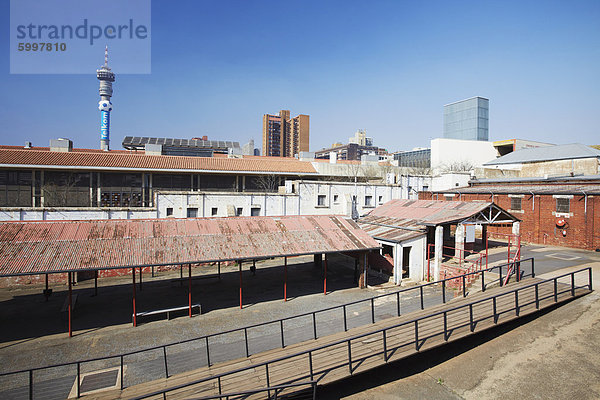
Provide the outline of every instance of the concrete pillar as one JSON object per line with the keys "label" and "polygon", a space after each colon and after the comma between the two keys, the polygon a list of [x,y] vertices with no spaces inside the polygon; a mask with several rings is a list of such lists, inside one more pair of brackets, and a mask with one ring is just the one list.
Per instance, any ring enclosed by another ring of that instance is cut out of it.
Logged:
{"label": "concrete pillar", "polygon": [[399,285],[401,284],[402,280],[401,258],[402,254],[401,247],[400,245],[396,243],[393,248],[393,252],[394,270],[393,272],[394,284]]}
{"label": "concrete pillar", "polygon": [[512,227],[512,234],[518,236],[520,233],[520,222],[513,222]]}
{"label": "concrete pillar", "polygon": [[433,268],[432,276],[434,281],[439,281],[440,277],[440,271],[442,259],[443,247],[443,226],[440,225],[435,227],[435,244],[434,248],[435,250]]}
{"label": "concrete pillar", "polygon": [[455,257],[464,258],[465,236],[465,226],[462,224],[457,224],[456,230],[455,233]]}

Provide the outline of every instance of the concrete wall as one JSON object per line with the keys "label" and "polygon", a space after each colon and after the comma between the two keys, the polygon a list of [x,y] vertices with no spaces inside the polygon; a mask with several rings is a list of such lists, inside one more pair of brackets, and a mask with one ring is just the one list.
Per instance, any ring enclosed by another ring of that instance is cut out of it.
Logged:
{"label": "concrete wall", "polygon": [[447,173],[436,176],[431,179],[432,183],[430,190],[433,191],[439,191],[468,186],[468,183],[471,178],[471,174],[468,172],[457,172],[455,173]]}
{"label": "concrete wall", "polygon": [[477,171],[477,176],[481,178],[527,177],[562,176],[566,176],[570,174],[597,175],[600,171],[599,165],[600,161],[596,158],[583,158],[585,159],[559,160],[529,163],[498,165],[482,168]]}

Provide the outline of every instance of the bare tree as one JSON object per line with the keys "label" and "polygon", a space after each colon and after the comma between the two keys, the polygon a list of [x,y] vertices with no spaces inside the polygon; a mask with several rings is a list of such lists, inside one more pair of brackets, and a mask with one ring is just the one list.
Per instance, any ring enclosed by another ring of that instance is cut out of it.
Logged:
{"label": "bare tree", "polygon": [[82,179],[81,175],[72,173],[67,173],[59,180],[51,180],[44,182],[41,188],[45,206],[56,207],[65,207],[79,204],[82,199],[80,199],[82,193],[76,190],[77,185]]}
{"label": "bare tree", "polygon": [[456,161],[444,164],[440,166],[440,171],[444,173],[455,172],[469,172],[473,170],[475,166],[471,161],[465,160],[460,161]]}
{"label": "bare tree", "polygon": [[266,174],[264,175],[259,175],[253,178],[253,183],[259,190],[272,193],[277,192],[281,182],[281,179],[279,175],[271,174]]}

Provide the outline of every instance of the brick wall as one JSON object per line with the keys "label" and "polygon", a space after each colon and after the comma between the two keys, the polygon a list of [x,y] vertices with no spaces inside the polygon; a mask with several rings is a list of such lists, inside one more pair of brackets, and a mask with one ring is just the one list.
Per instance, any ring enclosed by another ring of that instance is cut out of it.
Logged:
{"label": "brick wall", "polygon": [[[600,249],[600,196],[588,196],[586,213],[585,198],[583,194],[574,195],[570,200],[570,212],[568,216],[556,216],[556,200],[551,194],[535,195],[535,200],[531,194],[521,197],[521,212],[511,210],[511,197],[506,194],[494,194],[493,202],[522,220],[520,228],[523,242],[578,248],[590,250]],[[441,194],[426,192],[420,192],[419,199],[429,200],[472,201],[492,201],[492,193],[454,195],[453,197],[446,197]],[[490,227],[488,231],[493,232],[511,233],[511,227]],[[565,236],[563,236],[562,231],[556,224],[559,218],[564,218],[567,223]]]}

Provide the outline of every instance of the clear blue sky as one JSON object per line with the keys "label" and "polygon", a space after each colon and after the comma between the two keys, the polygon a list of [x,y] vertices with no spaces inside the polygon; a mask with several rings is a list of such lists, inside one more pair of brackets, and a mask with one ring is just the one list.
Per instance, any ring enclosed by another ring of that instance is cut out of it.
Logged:
{"label": "clear blue sky", "polygon": [[[114,88],[111,128],[111,148],[118,149],[124,135],[188,138],[207,134],[210,139],[246,142],[252,137],[260,148],[262,114],[289,108],[293,115],[303,113],[311,116],[310,150],[320,149],[336,141],[344,142],[359,128],[365,128],[376,144],[393,151],[429,145],[429,139],[442,136],[443,104],[478,95],[490,98],[490,140],[518,138],[558,143],[600,144],[600,0],[591,1],[265,1],[180,1],[152,0],[152,73],[148,75],[119,75],[118,60],[110,60],[117,77]],[[0,0],[0,54],[0,144],[22,144],[26,139],[47,147],[50,138],[70,137],[77,147],[99,148],[98,82],[92,69],[88,75],[9,75],[9,0]],[[98,66],[104,55],[98,54]]]}

